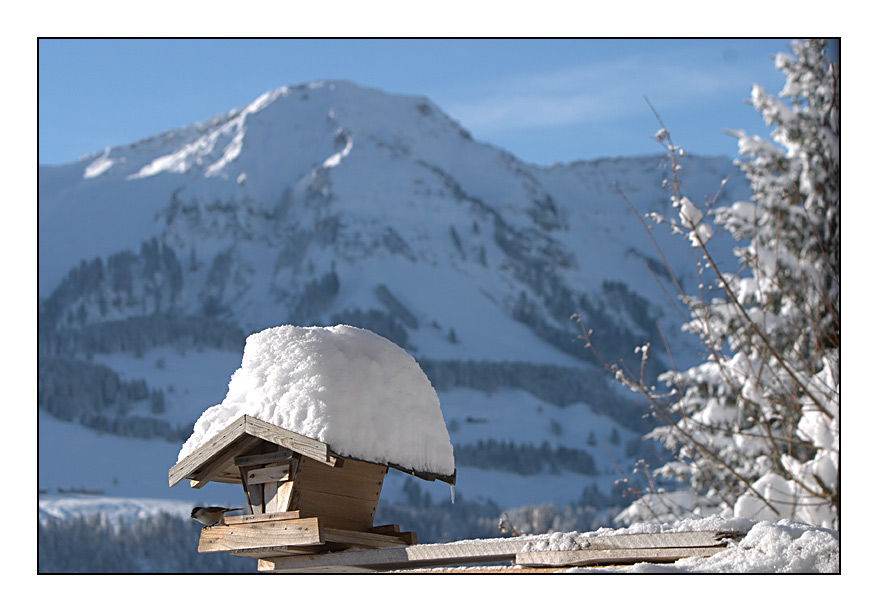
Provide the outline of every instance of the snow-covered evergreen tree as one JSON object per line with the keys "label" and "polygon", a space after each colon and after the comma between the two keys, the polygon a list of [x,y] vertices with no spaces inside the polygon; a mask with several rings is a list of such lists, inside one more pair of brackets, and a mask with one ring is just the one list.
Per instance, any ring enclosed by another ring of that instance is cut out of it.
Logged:
{"label": "snow-covered evergreen tree", "polygon": [[[688,514],[719,513],[771,520],[785,518],[838,529],[840,508],[839,381],[840,327],[839,65],[830,60],[827,41],[793,42],[790,54],[777,54],[775,65],[787,75],[786,85],[777,98],[755,85],[751,100],[772,130],[772,142],[738,132],[740,163],[754,190],[752,200],[716,209],[709,201],[699,205],[683,195],[679,180],[673,180],[672,202],[680,216],[669,224],[684,235],[699,252],[702,295],[684,297],[692,319],[684,327],[699,336],[708,356],[703,363],[685,371],[669,371],[658,378],[669,388],[666,393],[617,367],[617,378],[648,397],[661,425],[649,434],[673,452],[674,458],[655,473],[687,483],[684,490],[665,495],[657,490],[639,499],[618,518],[623,521]],[[709,241],[721,230],[728,230],[742,245],[735,253],[742,267],[735,272],[718,272]],[[683,154],[663,126],[656,138],[668,148],[675,176]]]}

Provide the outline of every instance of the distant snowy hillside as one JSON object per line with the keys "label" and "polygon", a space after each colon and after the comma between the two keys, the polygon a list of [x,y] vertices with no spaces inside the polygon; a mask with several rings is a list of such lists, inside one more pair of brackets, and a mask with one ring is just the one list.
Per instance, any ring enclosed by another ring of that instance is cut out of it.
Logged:
{"label": "distant snowy hillside", "polygon": [[[137,456],[116,447],[123,440],[151,445],[166,459],[140,488],[143,496],[194,501],[192,491],[167,488],[168,448],[185,441],[201,411],[222,401],[249,334],[275,325],[349,325],[370,329],[403,347],[417,360],[437,390],[454,449],[459,496],[508,508],[539,503],[571,504],[612,497],[614,480],[648,452],[638,437],[645,428],[639,404],[621,394],[582,346],[570,316],[579,312],[595,332],[595,343],[609,360],[636,358],[632,349],[647,340],[661,346],[656,320],[669,337],[679,337],[680,322],[660,283],[669,283],[657,252],[618,192],[617,185],[640,211],[666,211],[670,202],[662,184],[668,173],[662,157],[606,159],[547,167],[532,166],[472,137],[427,98],[392,95],[338,80],[281,88],[224,115],[39,171],[39,317],[40,489],[83,488],[131,497],[127,473],[142,473]],[[750,198],[747,183],[728,159],[686,156],[681,175],[690,197],[711,197],[729,175],[719,203]],[[686,288],[695,288],[691,255],[683,243],[657,237]],[[404,504],[418,496],[404,475],[391,472],[381,499]],[[106,461],[73,461],[64,451],[78,435],[93,440],[83,452],[105,456]],[[693,358],[685,352],[674,356],[680,366]]]}

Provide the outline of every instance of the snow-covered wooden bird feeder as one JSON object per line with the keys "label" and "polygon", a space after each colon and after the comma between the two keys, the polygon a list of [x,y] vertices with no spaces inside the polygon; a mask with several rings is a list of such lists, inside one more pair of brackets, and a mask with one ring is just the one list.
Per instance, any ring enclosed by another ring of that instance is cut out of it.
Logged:
{"label": "snow-covered wooden bird feeder", "polygon": [[389,467],[426,479],[455,483],[453,451],[434,388],[415,360],[401,348],[374,333],[343,325],[328,328],[283,326],[265,330],[248,337],[241,366],[232,376],[225,401],[204,411],[179,454],[178,463],[169,470],[170,487],[188,478],[196,489],[212,481],[242,484],[250,514],[226,517],[224,524],[202,529],[199,552],[224,552],[260,558],[289,554],[338,550],[349,547],[376,548],[416,543],[416,534],[390,526],[373,526],[383,481]]}

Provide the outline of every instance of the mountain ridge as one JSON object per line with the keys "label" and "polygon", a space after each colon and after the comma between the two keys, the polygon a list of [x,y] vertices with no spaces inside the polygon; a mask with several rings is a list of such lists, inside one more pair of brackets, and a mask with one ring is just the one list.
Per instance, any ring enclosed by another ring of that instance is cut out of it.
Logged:
{"label": "mountain ridge", "polygon": [[[619,195],[620,188],[640,210],[669,210],[662,157],[612,158],[546,166],[530,165],[471,136],[427,98],[389,94],[342,81],[289,86],[268,92],[249,104],[202,122],[93,154],[65,166],[40,167],[39,245],[40,299],[40,408],[43,413],[118,434],[156,436],[171,440],[224,392],[229,356],[209,375],[211,391],[194,392],[195,382],[172,373],[189,369],[199,358],[238,352],[245,336],[268,326],[348,323],[382,333],[421,360],[442,397],[462,397],[458,389],[477,390],[487,409],[498,392],[545,411],[541,433],[507,431],[516,445],[503,447],[495,416],[490,430],[480,429],[482,409],[468,394],[466,406],[442,403],[446,418],[461,423],[457,436],[473,456],[473,448],[534,449],[546,442],[586,452],[585,439],[562,440],[552,422],[610,417],[622,430],[622,445],[637,439],[638,406],[613,388],[580,341],[570,316],[577,311],[596,332],[595,342],[610,360],[631,357],[635,346],[658,339],[656,320],[671,338],[681,338],[663,289],[656,284],[664,274],[637,220]],[[721,196],[726,200],[749,198],[746,183],[728,159],[687,156],[681,175],[694,192],[714,193],[726,173],[733,175]],[[666,235],[657,238],[686,286],[693,286],[689,248]],[[99,399],[88,399],[65,376],[100,382]],[[598,461],[595,474],[607,490],[606,464]],[[117,378],[89,365],[92,360],[117,373]]]}

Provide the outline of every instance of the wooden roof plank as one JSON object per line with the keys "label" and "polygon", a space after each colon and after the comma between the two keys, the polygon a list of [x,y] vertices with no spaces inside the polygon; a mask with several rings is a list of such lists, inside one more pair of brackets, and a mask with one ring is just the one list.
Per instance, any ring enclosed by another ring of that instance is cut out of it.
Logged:
{"label": "wooden roof plank", "polygon": [[228,478],[232,478],[234,483],[241,473],[230,475],[225,473],[234,467],[234,457],[243,453],[251,452],[261,441],[245,434],[243,434],[219,450],[203,464],[201,468],[190,474],[199,484],[192,484],[196,488],[200,488],[211,481],[229,481]]}
{"label": "wooden roof plank", "polygon": [[[214,465],[214,457],[229,445],[248,435],[275,444],[332,467],[345,458],[333,452],[328,444],[291,431],[248,415],[243,415],[175,465],[169,471],[169,486],[173,487],[184,479],[189,477],[200,482],[195,486],[201,486],[212,479],[196,474],[200,470],[204,470],[206,465]],[[444,475],[410,469],[393,463],[381,464],[360,459],[352,458],[358,461],[396,469],[429,481],[438,480],[454,485],[456,480],[456,471],[450,475]],[[221,472],[229,471],[235,465],[227,466],[223,460]],[[253,461],[258,458],[242,458],[243,462]]]}
{"label": "wooden roof plank", "polygon": [[202,445],[175,465],[169,471],[169,486],[173,487],[181,481],[194,473],[212,459],[214,455],[230,444],[236,441],[245,434],[245,416],[242,416],[213,437],[206,443]]}
{"label": "wooden roof plank", "polygon": [[331,455],[329,445],[268,423],[248,415],[243,415],[237,419],[170,469],[169,474],[169,486],[173,487],[187,477],[198,481],[196,487],[205,485],[211,478],[197,472],[207,470],[214,476],[218,476],[234,465],[229,466],[225,463],[234,463],[234,455],[247,451],[242,448],[230,448],[248,437],[273,443],[331,466],[336,463],[336,458]]}
{"label": "wooden roof plank", "polygon": [[257,418],[246,415],[243,415],[245,432],[301,454],[331,466],[335,465],[337,459],[331,454],[329,445],[278,426],[268,423]]}

